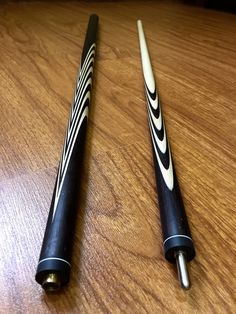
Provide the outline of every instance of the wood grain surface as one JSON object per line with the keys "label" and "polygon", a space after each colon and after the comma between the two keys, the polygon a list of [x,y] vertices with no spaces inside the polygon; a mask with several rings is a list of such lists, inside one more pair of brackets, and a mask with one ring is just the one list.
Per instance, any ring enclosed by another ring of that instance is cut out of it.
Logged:
{"label": "wood grain surface", "polygon": [[[234,15],[165,1],[121,2],[83,2],[35,1],[35,2],[0,3],[0,134],[1,138],[0,285],[0,313],[234,313],[236,308],[236,217],[235,213],[236,141],[236,36],[236,20]],[[70,285],[57,294],[45,294],[34,278],[52,194],[80,59],[88,18],[90,13],[97,13],[100,18],[99,35],[85,165],[76,232]],[[136,22],[138,18],[143,20],[174,158],[195,245],[197,256],[190,264],[192,288],[186,292],[180,289],[175,268],[166,262],[163,256],[160,223],[142,77]]]}

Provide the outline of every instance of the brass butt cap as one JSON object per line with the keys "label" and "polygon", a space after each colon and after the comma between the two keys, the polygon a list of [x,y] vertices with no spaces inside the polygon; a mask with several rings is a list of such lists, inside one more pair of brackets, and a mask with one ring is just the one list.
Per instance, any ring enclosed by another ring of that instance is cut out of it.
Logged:
{"label": "brass butt cap", "polygon": [[46,275],[42,283],[42,287],[45,291],[50,292],[58,291],[59,290],[61,286],[60,277],[55,273],[50,273]]}

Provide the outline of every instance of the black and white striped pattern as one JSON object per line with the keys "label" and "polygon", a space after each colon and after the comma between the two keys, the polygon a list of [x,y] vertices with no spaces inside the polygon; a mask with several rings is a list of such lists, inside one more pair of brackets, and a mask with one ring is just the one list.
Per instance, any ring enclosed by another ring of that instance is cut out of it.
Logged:
{"label": "black and white striped pattern", "polygon": [[142,63],[145,85],[145,90],[147,101],[148,112],[149,122],[151,137],[155,155],[157,161],[164,181],[169,190],[172,190],[174,186],[174,180],[172,160],[171,154],[167,138],[166,133],[164,122],[162,115],[159,99],[157,94],[155,85],[155,81],[152,70],[150,59],[142,26],[141,22],[138,22],[138,29],[139,33],[140,47]]}
{"label": "black and white striped pattern", "polygon": [[148,110],[149,124],[151,137],[154,150],[155,156],[158,162],[161,173],[165,183],[169,190],[172,190],[174,186],[174,181],[172,159],[168,141],[166,136],[166,132],[164,122],[158,97],[156,91],[153,93],[151,93],[146,83],[145,89],[146,91],[147,104]]}
{"label": "black and white striped pattern", "polygon": [[92,80],[93,67],[95,55],[95,48],[96,46],[94,42],[89,49],[80,71],[74,98],[74,102],[72,107],[69,121],[65,138],[64,145],[60,162],[58,172],[55,194],[55,198],[54,202],[52,220],[53,220],[56,212],[58,203],[60,198],[62,188],[67,170],[77,137],[78,137],[82,123],[88,117],[89,107],[88,109],[90,99]]}

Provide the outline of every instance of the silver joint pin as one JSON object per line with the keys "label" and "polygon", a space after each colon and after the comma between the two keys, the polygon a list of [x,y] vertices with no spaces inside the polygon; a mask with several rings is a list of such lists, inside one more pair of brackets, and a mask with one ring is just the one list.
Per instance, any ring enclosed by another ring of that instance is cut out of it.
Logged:
{"label": "silver joint pin", "polygon": [[178,272],[178,276],[180,283],[181,287],[187,290],[188,289],[189,289],[191,285],[188,272],[187,265],[186,256],[184,252],[180,250],[181,251],[177,251],[175,255],[176,259],[177,270]]}

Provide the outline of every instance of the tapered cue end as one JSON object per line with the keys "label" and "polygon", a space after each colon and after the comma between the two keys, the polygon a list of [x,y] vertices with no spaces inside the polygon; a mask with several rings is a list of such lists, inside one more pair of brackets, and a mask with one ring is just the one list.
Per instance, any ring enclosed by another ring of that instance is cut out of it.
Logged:
{"label": "tapered cue end", "polygon": [[185,253],[182,251],[177,251],[176,254],[176,262],[178,274],[179,281],[182,288],[186,290],[190,289],[191,285],[188,271],[186,257]]}
{"label": "tapered cue end", "polygon": [[138,29],[141,28],[142,28],[142,22],[139,18],[139,20],[137,20],[137,25]]}

